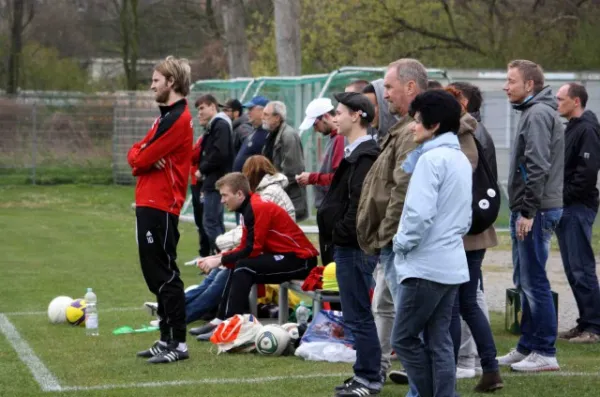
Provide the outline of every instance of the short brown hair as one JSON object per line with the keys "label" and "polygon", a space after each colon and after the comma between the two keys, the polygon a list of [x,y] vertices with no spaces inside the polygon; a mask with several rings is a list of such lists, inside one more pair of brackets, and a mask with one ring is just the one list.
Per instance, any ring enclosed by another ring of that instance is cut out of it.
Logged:
{"label": "short brown hair", "polygon": [[527,60],[514,60],[508,63],[508,68],[514,68],[518,69],[522,76],[525,82],[529,81],[533,81],[534,85],[534,92],[539,93],[543,89],[545,81],[542,67],[534,62]]}
{"label": "short brown hair", "polygon": [[196,99],[195,104],[195,108],[198,108],[201,104],[208,105],[214,105],[217,109],[218,111],[219,104],[217,100],[213,95],[209,94],[205,94]]}
{"label": "short brown hair", "polygon": [[585,109],[588,99],[588,94],[586,88],[581,84],[573,82],[568,84],[568,90],[567,94],[571,99],[580,98],[581,107]]}
{"label": "short brown hair", "polygon": [[251,191],[248,179],[242,173],[238,172],[233,172],[225,175],[218,180],[215,185],[218,190],[225,186],[229,187],[234,193],[240,191],[247,197]]}
{"label": "short brown hair", "polygon": [[356,92],[362,92],[365,87],[370,84],[369,81],[361,79],[357,80],[352,81],[346,85],[346,89],[348,87],[353,87]]}
{"label": "short brown hair", "polygon": [[251,191],[255,191],[265,175],[274,175],[278,173],[275,167],[267,157],[260,155],[253,155],[247,159],[243,166],[242,172],[244,176],[248,179]]}
{"label": "short brown hair", "polygon": [[191,82],[191,68],[188,60],[184,58],[179,59],[169,55],[165,60],[156,65],[155,70],[164,76],[168,82],[168,80],[173,79],[173,90],[185,97],[189,94]]}

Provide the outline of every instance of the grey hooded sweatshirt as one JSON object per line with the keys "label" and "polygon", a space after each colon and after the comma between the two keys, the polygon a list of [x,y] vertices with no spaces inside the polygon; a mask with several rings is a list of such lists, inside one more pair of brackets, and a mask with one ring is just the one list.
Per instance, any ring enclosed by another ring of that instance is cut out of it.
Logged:
{"label": "grey hooded sweatshirt", "polygon": [[522,216],[530,219],[535,217],[537,211],[544,209],[561,208],[563,204],[564,152],[564,139],[563,126],[557,112],[557,104],[550,87],[546,87],[535,96],[521,104],[512,106],[521,113],[513,146],[508,185],[509,205],[512,212],[520,212]]}
{"label": "grey hooded sweatshirt", "polygon": [[379,79],[371,82],[375,90],[377,101],[379,113],[378,128],[378,137],[377,139],[380,144],[388,133],[389,129],[398,122],[399,118],[392,114],[389,109],[388,102],[384,98],[384,79]]}

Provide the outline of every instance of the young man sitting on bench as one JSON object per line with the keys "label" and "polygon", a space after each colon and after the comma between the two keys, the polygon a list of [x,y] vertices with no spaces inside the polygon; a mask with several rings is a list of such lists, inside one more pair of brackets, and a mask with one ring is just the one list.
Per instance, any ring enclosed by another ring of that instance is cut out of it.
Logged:
{"label": "young man sitting on bench", "polygon": [[198,263],[198,267],[206,273],[215,268],[222,266],[233,269],[227,281],[224,297],[225,301],[225,318],[249,312],[248,296],[253,284],[278,284],[295,279],[304,279],[317,264],[318,252],[300,228],[284,209],[272,202],[264,200],[260,195],[252,193],[247,178],[238,172],[225,175],[215,184],[221,195],[221,201],[227,209],[241,214],[243,231],[241,243],[238,247],[231,251],[202,259]]}

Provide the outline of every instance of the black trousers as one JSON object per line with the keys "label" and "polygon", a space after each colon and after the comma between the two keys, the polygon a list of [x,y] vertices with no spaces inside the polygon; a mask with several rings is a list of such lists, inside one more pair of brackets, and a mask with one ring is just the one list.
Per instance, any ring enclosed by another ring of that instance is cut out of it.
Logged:
{"label": "black trousers", "polygon": [[317,265],[317,258],[301,259],[292,254],[266,254],[251,258],[247,258],[239,261],[229,276],[225,289],[221,306],[220,306],[218,318],[225,319],[237,314],[242,314],[249,313],[249,295],[252,285],[257,284],[280,284],[284,282],[296,279],[305,279],[313,268]]}
{"label": "black trousers", "polygon": [[197,185],[191,185],[193,211],[195,223],[199,234],[199,256],[206,257],[212,255],[210,247],[210,243],[208,235],[205,232],[203,226],[203,211],[204,205],[200,198],[201,186]]}
{"label": "black trousers", "polygon": [[148,287],[151,292],[156,295],[160,320],[161,341],[170,342],[186,342],[185,304],[184,285],[180,277],[180,272],[176,264],[176,250],[179,239],[178,224],[178,216],[159,210],[147,207],[136,207],[136,218],[137,241],[142,272]]}

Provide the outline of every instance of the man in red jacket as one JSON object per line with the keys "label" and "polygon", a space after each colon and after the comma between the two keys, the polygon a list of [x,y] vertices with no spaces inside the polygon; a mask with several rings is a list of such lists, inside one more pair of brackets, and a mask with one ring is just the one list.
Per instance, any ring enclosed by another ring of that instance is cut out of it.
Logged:
{"label": "man in red jacket", "polygon": [[229,173],[216,182],[216,186],[220,193],[222,203],[231,211],[236,211],[242,215],[243,234],[240,245],[232,251],[200,260],[198,265],[205,273],[221,265],[233,270],[228,280],[224,295],[228,299],[225,308],[225,318],[249,312],[248,296],[253,284],[278,284],[295,279],[304,279],[317,264],[318,252],[311,243],[300,228],[284,209],[273,203],[265,200],[258,195],[251,193],[247,178],[242,173]]}
{"label": "man in red jacket", "polygon": [[192,118],[185,98],[189,92],[191,71],[187,60],[168,57],[154,69],[151,88],[154,92],[161,113],[143,139],[133,145],[127,156],[133,175],[137,177],[135,193],[137,237],[139,255],[143,274],[149,289],[157,298],[160,321],[160,340],[147,350],[139,352],[138,356],[148,358],[148,363],[168,363],[189,358],[186,341],[185,302],[183,283],[176,262],[176,249],[179,238],[178,219],[186,194],[191,161],[193,137]]}

